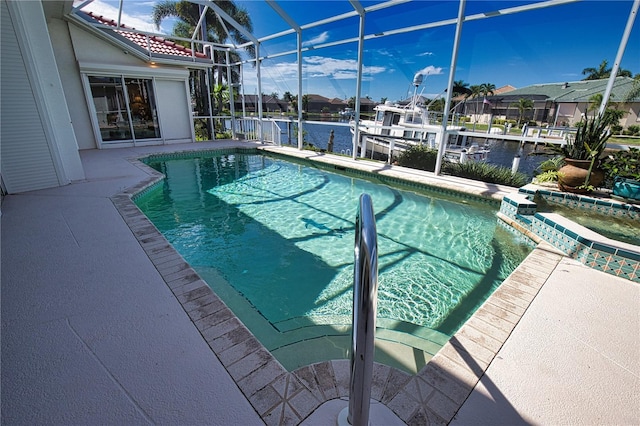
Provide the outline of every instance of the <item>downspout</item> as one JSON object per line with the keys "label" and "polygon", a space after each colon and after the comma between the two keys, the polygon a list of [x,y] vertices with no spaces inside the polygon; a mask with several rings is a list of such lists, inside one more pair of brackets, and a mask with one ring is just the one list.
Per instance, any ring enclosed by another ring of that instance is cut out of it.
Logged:
{"label": "downspout", "polygon": [[445,103],[443,119],[442,120],[442,130],[437,136],[439,140],[438,143],[438,154],[434,171],[436,175],[439,175],[442,167],[442,159],[444,155],[446,142],[445,138],[447,125],[449,114],[449,108],[451,100],[454,78],[456,68],[459,45],[464,17],[464,13],[466,2],[466,0],[460,0],[459,7],[459,11],[457,20],[456,29],[452,54],[450,71],[449,75],[447,95]]}

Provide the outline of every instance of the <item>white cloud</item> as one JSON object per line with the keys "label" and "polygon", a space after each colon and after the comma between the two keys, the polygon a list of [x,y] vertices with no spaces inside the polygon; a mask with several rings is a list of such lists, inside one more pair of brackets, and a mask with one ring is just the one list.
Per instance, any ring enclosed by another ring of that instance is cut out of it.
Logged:
{"label": "white cloud", "polygon": [[[325,77],[329,77],[337,79],[355,79],[357,71],[357,61],[350,59],[340,59],[317,56],[312,56],[304,58],[303,70],[309,73],[313,73]],[[363,66],[363,75],[365,79],[369,79],[374,75],[384,72],[387,68],[380,66]]]}
{"label": "white cloud", "polygon": [[431,65],[430,65],[426,67],[417,72],[417,73],[421,74],[426,77],[426,76],[433,75],[439,75],[443,74],[442,69],[441,67],[435,67]]}
{"label": "white cloud", "polygon": [[[354,83],[357,77],[357,60],[341,59],[319,56],[303,57],[303,79],[309,84],[313,83],[314,87],[306,86],[310,93],[319,93],[325,96],[337,96],[342,97],[342,93],[333,93],[330,86],[339,81],[349,84]],[[273,64],[264,64],[261,68],[261,73],[263,77],[262,89],[263,93],[282,92],[289,91],[293,93],[297,92],[297,64],[293,62],[281,62]],[[243,67],[246,94],[255,93],[255,69],[248,67]],[[363,66],[363,81],[371,81],[377,75],[388,71],[384,66]],[[318,88],[314,85],[321,85],[324,87]]]}
{"label": "white cloud", "polygon": [[435,53],[431,52],[423,52],[425,53],[421,53],[416,56],[431,56]]}
{"label": "white cloud", "polygon": [[306,46],[319,44],[323,43],[327,41],[329,37],[329,35],[328,31],[324,31],[324,32],[313,38],[309,40],[302,43],[302,46]]}
{"label": "white cloud", "polygon": [[[143,31],[168,34],[172,31],[167,30],[163,25],[159,31],[153,23],[151,18],[152,8],[155,2],[137,2],[127,3],[125,2],[120,22],[128,27]],[[97,15],[101,15],[109,19],[117,21],[119,11],[118,7],[101,0],[94,0],[82,9],[84,12],[92,12]],[[135,6],[135,11],[125,10],[128,5]],[[75,1],[74,7],[82,3],[79,1]]]}

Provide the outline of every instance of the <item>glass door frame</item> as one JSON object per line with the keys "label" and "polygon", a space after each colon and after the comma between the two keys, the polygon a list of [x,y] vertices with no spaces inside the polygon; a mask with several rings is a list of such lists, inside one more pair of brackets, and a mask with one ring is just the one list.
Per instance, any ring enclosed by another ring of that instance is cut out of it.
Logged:
{"label": "glass door frame", "polygon": [[[157,145],[159,141],[163,141],[162,134],[162,128],[157,110],[157,98],[156,81],[155,76],[130,74],[118,73],[113,73],[108,71],[102,72],[98,70],[93,71],[81,71],[86,101],[90,111],[94,134],[98,148],[113,147],[143,146],[146,145]],[[98,112],[94,101],[92,89],[92,84],[89,79],[90,77],[107,78],[114,78],[120,80],[125,108],[128,119],[127,121],[130,138],[125,139],[107,140],[103,140],[102,131],[98,117]],[[149,138],[136,138],[127,84],[126,79],[135,79],[150,80],[153,93],[152,98],[155,102],[153,115],[156,125],[156,131],[160,136]]]}

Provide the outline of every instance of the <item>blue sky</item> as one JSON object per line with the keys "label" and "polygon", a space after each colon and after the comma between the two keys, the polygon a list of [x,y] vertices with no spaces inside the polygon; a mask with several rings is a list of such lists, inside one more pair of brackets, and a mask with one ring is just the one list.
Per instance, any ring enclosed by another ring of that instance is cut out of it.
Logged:
{"label": "blue sky", "polygon": [[[582,69],[597,66],[604,60],[613,65],[632,5],[632,0],[612,1],[598,1],[588,0],[529,12],[494,17],[466,22],[463,26],[455,80],[462,80],[472,85],[490,83],[498,87],[509,85],[519,88],[533,84],[579,80],[583,78]],[[364,58],[364,76],[361,94],[377,101],[384,97],[393,100],[404,99],[414,91],[410,83],[418,71],[427,77],[419,90],[424,96],[432,97],[443,91],[447,84],[455,29],[453,24],[404,34],[379,37],[365,43]],[[311,51],[303,53],[303,92],[344,99],[356,94],[357,42]],[[365,30],[367,34],[381,33],[399,28],[447,19],[455,19],[458,11],[458,1],[429,1],[421,0],[404,4],[366,15]],[[296,55],[287,55],[265,60],[262,65],[262,93],[297,93]],[[281,0],[277,2],[300,26],[353,10],[349,1]],[[259,38],[290,28],[266,2],[258,0],[236,0],[237,4],[246,8],[252,19],[255,35]],[[351,18],[342,22],[328,24],[303,31],[303,46],[311,46],[358,36],[358,18]],[[152,30],[148,23],[153,1],[124,0],[123,23],[141,29]],[[640,22],[635,22],[621,66],[635,74],[640,73]],[[485,13],[529,3],[521,1],[466,0],[466,15]],[[265,42],[261,48],[261,56],[295,50],[295,36],[291,35]],[[245,94],[256,94],[255,71],[248,65],[245,69]],[[100,0],[86,8],[109,16],[108,7],[117,7],[118,2]],[[165,22],[161,31],[171,33],[171,22]],[[365,8],[383,1],[362,1]]]}

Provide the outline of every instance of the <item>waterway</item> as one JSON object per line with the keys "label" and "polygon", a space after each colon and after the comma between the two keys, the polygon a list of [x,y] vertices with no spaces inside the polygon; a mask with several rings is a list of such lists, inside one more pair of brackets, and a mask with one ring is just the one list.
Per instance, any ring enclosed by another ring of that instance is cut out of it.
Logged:
{"label": "waterway", "polygon": [[[348,154],[352,153],[352,137],[347,121],[322,124],[314,123],[304,123],[305,141],[320,149],[327,149],[330,133],[334,130],[334,152]],[[493,139],[488,142],[491,151],[487,162],[499,166],[511,168],[515,156],[519,153],[521,146],[520,142]],[[543,155],[532,155],[544,148],[528,143],[522,149],[518,171],[523,173],[530,177],[534,177],[534,172],[541,162],[549,158]],[[297,145],[296,133],[292,125],[287,135],[283,135],[282,144]],[[287,128],[285,124],[283,131]],[[478,143],[483,144],[484,140]]]}

